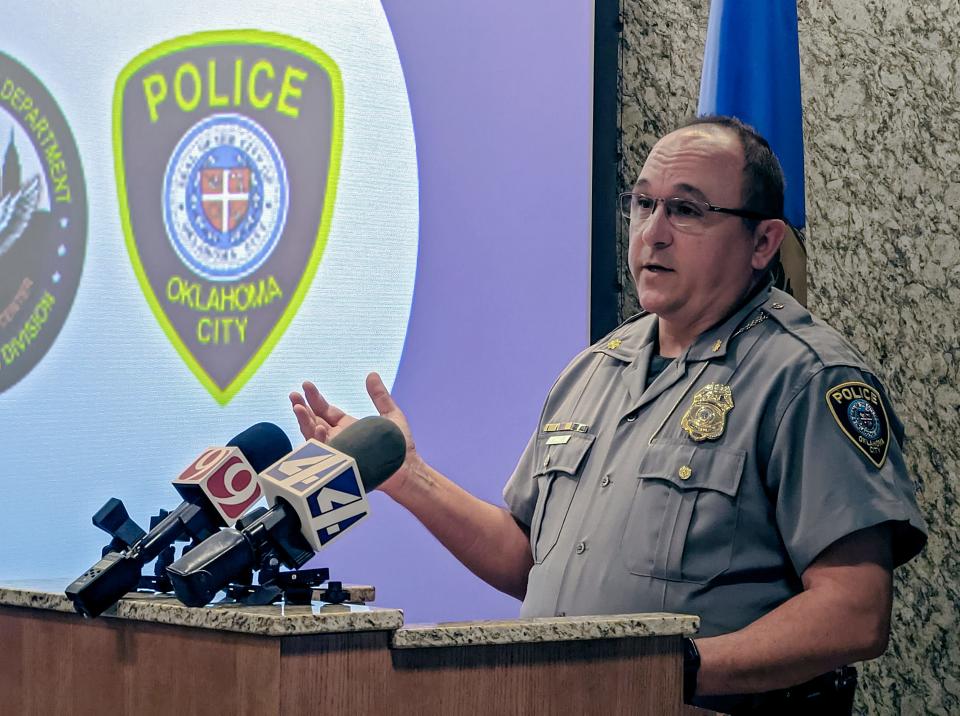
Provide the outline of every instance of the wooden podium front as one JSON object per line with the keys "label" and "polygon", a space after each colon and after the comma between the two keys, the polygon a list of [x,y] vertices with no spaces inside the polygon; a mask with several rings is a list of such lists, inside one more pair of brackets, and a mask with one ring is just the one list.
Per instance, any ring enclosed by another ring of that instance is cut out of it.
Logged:
{"label": "wooden podium front", "polygon": [[478,714],[682,714],[681,637],[697,630],[697,617],[660,614],[473,622],[403,627],[402,611],[358,605],[331,605],[244,607],[229,605],[193,609],[165,596],[129,595],[104,617],[91,620],[78,616],[57,585],[0,585],[0,708],[3,715],[160,714],[171,716],[226,714],[263,715],[340,714],[455,715]]}

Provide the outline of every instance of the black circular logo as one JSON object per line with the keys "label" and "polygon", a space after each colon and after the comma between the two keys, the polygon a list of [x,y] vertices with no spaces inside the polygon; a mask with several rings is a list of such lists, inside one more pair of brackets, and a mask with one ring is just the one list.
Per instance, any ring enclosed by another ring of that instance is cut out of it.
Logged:
{"label": "black circular logo", "polygon": [[40,362],[62,329],[71,308],[79,284],[85,252],[87,228],[86,186],[76,143],[59,106],[37,77],[12,57],[0,51],[0,394],[18,382]]}

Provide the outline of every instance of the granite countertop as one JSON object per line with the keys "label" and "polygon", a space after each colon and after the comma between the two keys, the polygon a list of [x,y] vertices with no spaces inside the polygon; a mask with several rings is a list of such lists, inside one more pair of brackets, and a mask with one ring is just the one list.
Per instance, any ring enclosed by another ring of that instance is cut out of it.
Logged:
{"label": "granite countertop", "polygon": [[456,622],[407,626],[394,632],[391,645],[395,648],[415,648],[487,645],[657,636],[692,635],[699,629],[700,618],[695,616],[661,613],[570,617],[530,618],[526,619]]}
{"label": "granite countertop", "polygon": [[[694,634],[699,629],[699,617],[662,613],[467,621],[404,626],[403,611],[349,603],[337,605],[316,601],[308,605],[276,604],[252,607],[224,601],[200,608],[186,607],[172,595],[143,592],[129,593],[100,618],[115,618],[207,629],[271,636],[299,635],[359,631],[392,631],[392,647],[400,649],[507,644],[682,635]],[[69,580],[5,580],[0,583],[0,605],[76,613],[63,591]],[[346,587],[352,598],[373,597],[373,587]]]}
{"label": "granite countertop", "polygon": [[[395,630],[403,625],[403,612],[397,609],[385,609],[350,603],[336,605],[315,601],[309,605],[274,604],[263,606],[246,606],[233,603],[217,603],[201,608],[186,607],[172,595],[142,592],[129,594],[100,617],[127,619],[199,628],[274,636],[343,632]],[[52,580],[6,580],[0,584],[0,605],[75,613],[73,605],[63,592],[70,579]],[[356,594],[348,584],[345,588],[352,598],[372,595],[373,587],[358,587]]]}

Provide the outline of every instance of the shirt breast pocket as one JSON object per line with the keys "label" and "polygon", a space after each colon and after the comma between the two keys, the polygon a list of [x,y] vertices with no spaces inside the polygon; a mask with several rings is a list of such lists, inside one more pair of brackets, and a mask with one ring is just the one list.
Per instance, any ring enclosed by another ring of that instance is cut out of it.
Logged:
{"label": "shirt breast pocket", "polygon": [[[537,455],[539,462],[534,477],[538,487],[538,498],[532,518],[530,536],[532,552],[535,563],[541,563],[556,544],[574,496],[586,456],[595,438],[594,434],[585,433],[555,434],[538,435]],[[562,444],[548,444],[549,440],[570,438]]]}
{"label": "shirt breast pocket", "polygon": [[657,441],[645,448],[636,471],[636,490],[626,522],[620,548],[621,556],[630,573],[679,582],[707,583],[730,567],[739,509],[737,496],[747,452],[687,441]]}

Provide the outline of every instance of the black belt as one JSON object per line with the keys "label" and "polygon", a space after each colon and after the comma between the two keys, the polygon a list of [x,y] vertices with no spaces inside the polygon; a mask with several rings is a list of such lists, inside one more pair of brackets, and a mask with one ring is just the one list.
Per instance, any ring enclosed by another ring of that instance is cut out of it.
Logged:
{"label": "black belt", "polygon": [[854,667],[844,666],[799,685],[786,689],[756,694],[724,696],[693,697],[694,705],[734,716],[798,716],[812,714],[816,716],[850,716],[853,712],[853,703],[857,682],[857,672]]}

